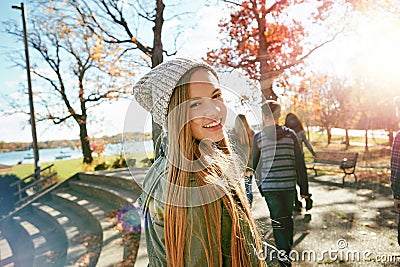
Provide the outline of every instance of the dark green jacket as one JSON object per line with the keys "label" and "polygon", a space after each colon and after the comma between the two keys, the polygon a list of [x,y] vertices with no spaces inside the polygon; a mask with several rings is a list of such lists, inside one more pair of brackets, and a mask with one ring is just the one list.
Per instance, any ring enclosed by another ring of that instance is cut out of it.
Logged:
{"label": "dark green jacket", "polygon": [[[164,195],[168,170],[168,162],[164,157],[160,157],[152,166],[149,170],[145,178],[143,186],[143,193],[140,198],[144,209],[145,217],[145,230],[148,254],[149,262],[149,266],[167,266],[166,257],[164,231]],[[187,207],[187,240],[191,238],[191,242],[185,242],[184,256],[185,262],[184,266],[207,266],[207,259],[206,252],[202,245],[202,240],[207,241],[207,231],[202,206],[196,207]],[[221,247],[217,245],[218,236],[212,235],[215,239],[211,240],[213,255],[219,255],[218,252],[222,249],[223,257],[223,266],[231,266],[230,252],[231,246],[231,226],[232,222],[229,214],[222,203],[220,199],[218,201],[222,207],[221,230]],[[253,245],[249,241],[248,250],[253,263],[252,266],[258,266],[257,256]],[[241,220],[242,232],[247,240],[253,240],[248,224]],[[219,259],[214,259],[214,266],[219,266]],[[245,217],[243,211],[241,215],[241,218]]]}

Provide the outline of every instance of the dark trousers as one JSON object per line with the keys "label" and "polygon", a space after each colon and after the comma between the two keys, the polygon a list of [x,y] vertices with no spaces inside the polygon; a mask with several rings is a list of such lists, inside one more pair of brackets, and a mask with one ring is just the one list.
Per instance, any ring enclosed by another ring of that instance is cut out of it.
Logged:
{"label": "dark trousers", "polygon": [[302,205],[298,195],[297,187],[295,190],[295,197],[294,198],[295,204],[300,203],[297,205],[301,207],[301,205]]}
{"label": "dark trousers", "polygon": [[252,175],[246,175],[245,178],[245,188],[247,197],[249,201],[250,206],[251,206],[253,201],[252,184]]}
{"label": "dark trousers", "polygon": [[261,192],[266,201],[268,206],[272,223],[273,230],[273,234],[275,239],[275,243],[278,249],[286,252],[287,256],[291,250],[293,243],[293,231],[294,231],[292,214],[295,195],[295,190],[287,190],[289,191],[263,192]]}
{"label": "dark trousers", "polygon": [[400,213],[398,216],[398,243],[400,246]]}

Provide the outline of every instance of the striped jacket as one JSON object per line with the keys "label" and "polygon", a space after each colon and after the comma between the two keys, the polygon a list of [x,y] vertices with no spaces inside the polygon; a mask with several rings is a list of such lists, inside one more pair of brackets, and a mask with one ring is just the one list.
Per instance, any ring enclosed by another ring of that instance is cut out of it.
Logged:
{"label": "striped jacket", "polygon": [[392,146],[391,163],[391,179],[390,177],[391,184],[391,188],[395,199],[400,199],[400,133],[399,131],[396,135],[395,139]]}
{"label": "striped jacket", "polygon": [[261,192],[274,191],[294,190],[296,186],[296,181],[300,188],[300,195],[308,195],[308,180],[305,166],[304,159],[298,138],[294,131],[284,126],[274,125],[276,126],[267,126],[260,132],[255,135],[254,138],[252,153],[253,159],[253,168],[256,172],[256,180]]}

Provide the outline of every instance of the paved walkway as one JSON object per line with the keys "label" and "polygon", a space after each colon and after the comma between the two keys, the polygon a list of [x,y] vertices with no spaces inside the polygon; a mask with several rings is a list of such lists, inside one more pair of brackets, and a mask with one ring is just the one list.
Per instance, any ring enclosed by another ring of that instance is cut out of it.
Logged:
{"label": "paved walkway", "polygon": [[[292,256],[297,259],[293,266],[399,266],[400,258],[400,248],[397,242],[397,214],[392,207],[392,199],[389,187],[385,186],[347,182],[343,186],[341,182],[341,176],[320,176],[310,179],[310,191],[313,195],[314,208],[307,212],[303,209],[301,213],[294,213],[295,229],[293,252]],[[262,198],[258,198],[254,211],[255,217],[261,217],[261,213],[267,209],[265,202]],[[267,218],[266,223],[266,238],[272,237],[271,223]],[[353,181],[348,177],[346,181]]]}
{"label": "paved walkway", "polygon": [[[296,259],[293,266],[399,266],[400,258],[400,248],[397,242],[397,214],[392,207],[392,197],[388,186],[366,184],[361,182],[354,184],[351,176],[346,178],[346,182],[343,186],[341,176],[325,175],[310,179],[310,191],[313,195],[314,208],[307,212],[303,211],[294,213],[295,229],[293,252],[292,256]],[[269,243],[273,243],[271,224],[268,215],[268,211],[265,201],[257,191],[254,196],[253,215],[262,226],[262,234]],[[135,266],[146,266],[147,262],[144,237],[143,237]],[[277,254],[272,249],[267,249],[267,261],[269,266],[275,266],[276,259],[271,261],[269,257]],[[114,175],[130,177],[129,173],[125,171]],[[143,176],[139,175],[137,181],[141,183]]]}

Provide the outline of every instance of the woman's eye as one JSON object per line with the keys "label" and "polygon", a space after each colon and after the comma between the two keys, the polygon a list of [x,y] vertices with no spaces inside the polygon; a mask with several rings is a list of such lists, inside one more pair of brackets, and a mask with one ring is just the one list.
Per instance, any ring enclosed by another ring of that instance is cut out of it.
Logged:
{"label": "woman's eye", "polygon": [[218,94],[213,95],[212,99],[214,99],[222,97],[222,94],[220,93],[216,93]]}
{"label": "woman's eye", "polygon": [[199,102],[195,102],[191,104],[190,103],[190,108],[194,108],[199,106],[201,104]]}

